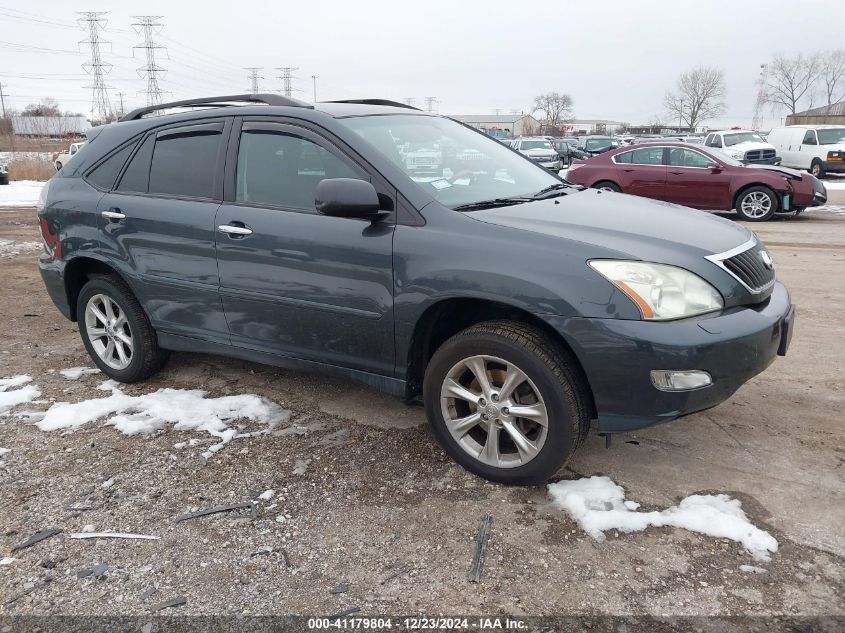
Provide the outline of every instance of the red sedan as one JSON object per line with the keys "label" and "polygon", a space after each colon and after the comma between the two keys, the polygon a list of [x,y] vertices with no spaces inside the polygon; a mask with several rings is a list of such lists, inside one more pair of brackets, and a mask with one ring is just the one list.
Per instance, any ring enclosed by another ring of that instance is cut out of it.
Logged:
{"label": "red sedan", "polygon": [[747,166],[712,148],[670,142],[657,144],[644,144],[622,147],[571,165],[566,180],[589,187],[647,197],[701,209],[716,210],[736,210],[742,218],[751,221],[765,221],[778,213],[803,211],[806,207],[822,205],[827,201],[827,192],[822,182],[810,174],[775,166]]}

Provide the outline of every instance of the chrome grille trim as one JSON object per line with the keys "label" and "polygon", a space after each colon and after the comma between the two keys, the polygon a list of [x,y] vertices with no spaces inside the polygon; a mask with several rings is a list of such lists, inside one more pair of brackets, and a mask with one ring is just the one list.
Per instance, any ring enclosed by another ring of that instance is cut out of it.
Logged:
{"label": "chrome grille trim", "polygon": [[755,236],[746,242],[734,248],[724,252],[704,257],[721,268],[735,279],[751,294],[758,295],[772,287],[776,279],[774,269],[766,269],[760,261],[759,266],[754,256],[759,250],[763,250],[763,246]]}

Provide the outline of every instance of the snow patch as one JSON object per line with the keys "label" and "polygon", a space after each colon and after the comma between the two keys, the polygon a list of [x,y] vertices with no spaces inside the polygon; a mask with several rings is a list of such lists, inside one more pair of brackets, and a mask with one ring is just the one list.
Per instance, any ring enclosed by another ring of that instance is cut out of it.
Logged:
{"label": "snow patch", "polygon": [[39,242],[31,241],[19,242],[12,240],[4,239],[0,239],[0,257],[13,257],[19,255],[36,251],[42,249],[42,244]]}
{"label": "snow patch", "polygon": [[778,550],[778,543],[768,532],[761,530],[749,522],[741,507],[740,501],[723,494],[717,495],[690,495],[676,505],[661,511],[641,512],[636,511],[639,505],[634,502],[626,501],[624,489],[605,476],[594,476],[577,480],[556,482],[548,486],[553,504],[564,510],[589,534],[598,541],[605,541],[604,531],[613,529],[627,533],[645,530],[649,526],[661,527],[666,526],[681,528],[719,538],[726,538],[738,542],[757,559],[769,561],[770,555]]}
{"label": "snow patch", "polygon": [[6,185],[0,187],[0,207],[10,207],[35,206],[45,182],[35,181],[13,181]]}
{"label": "snow patch", "polygon": [[82,367],[72,367],[70,368],[64,369],[59,372],[62,377],[68,380],[78,380],[81,376],[100,373],[100,370],[96,368]]}
{"label": "snow patch", "polygon": [[271,401],[253,394],[208,398],[203,390],[161,389],[153,393],[136,396],[125,394],[114,381],[105,381],[98,389],[112,391],[110,396],[73,403],[55,403],[36,424],[43,431],[77,428],[101,418],[106,418],[105,424],[112,426],[126,435],[147,435],[163,429],[170,423],[176,431],[198,430],[206,432],[221,440],[203,455],[208,458],[236,437],[250,437],[252,433],[241,433],[235,428],[230,428],[228,424],[241,418],[268,425],[267,429],[259,432],[266,433],[288,419],[290,412]]}
{"label": "snow patch", "polygon": [[275,493],[275,490],[271,489],[268,489],[259,495],[257,499],[265,501],[271,500]]}
{"label": "snow patch", "polygon": [[757,574],[763,574],[768,573],[766,569],[761,567],[750,565],[740,565],[739,568],[742,572]]}
{"label": "snow patch", "polygon": [[3,566],[12,564],[16,559],[11,557],[5,557],[1,559],[0,560],[0,566]]}
{"label": "snow patch", "polygon": [[[16,406],[33,400],[42,394],[36,385],[29,385],[32,379],[29,375],[17,375],[9,378],[4,378],[0,379],[0,414],[10,410]],[[19,387],[21,388],[9,390],[14,387]]]}
{"label": "snow patch", "polygon": [[0,457],[12,451],[10,449],[0,447]]}

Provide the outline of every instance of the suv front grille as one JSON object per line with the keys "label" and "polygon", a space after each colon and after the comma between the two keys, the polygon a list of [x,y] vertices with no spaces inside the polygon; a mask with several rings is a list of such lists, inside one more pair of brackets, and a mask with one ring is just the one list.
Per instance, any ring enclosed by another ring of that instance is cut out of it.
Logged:
{"label": "suv front grille", "polygon": [[767,265],[765,261],[771,262],[771,258],[761,242],[754,240],[728,252],[707,257],[706,258],[720,266],[735,278],[748,290],[755,295],[767,289],[774,283],[775,273],[773,265]]}
{"label": "suv front grille", "polygon": [[766,161],[770,160],[774,158],[776,154],[775,150],[766,149],[762,150],[753,150],[746,152],[745,157],[745,161]]}

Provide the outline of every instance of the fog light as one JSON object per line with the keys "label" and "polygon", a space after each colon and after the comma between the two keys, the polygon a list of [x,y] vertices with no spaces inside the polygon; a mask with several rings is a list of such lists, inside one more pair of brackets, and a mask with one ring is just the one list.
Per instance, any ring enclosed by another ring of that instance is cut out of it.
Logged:
{"label": "fog light", "polygon": [[712,384],[712,378],[708,372],[696,370],[688,371],[651,370],[651,381],[656,388],[662,391],[684,391],[697,389],[706,387]]}

